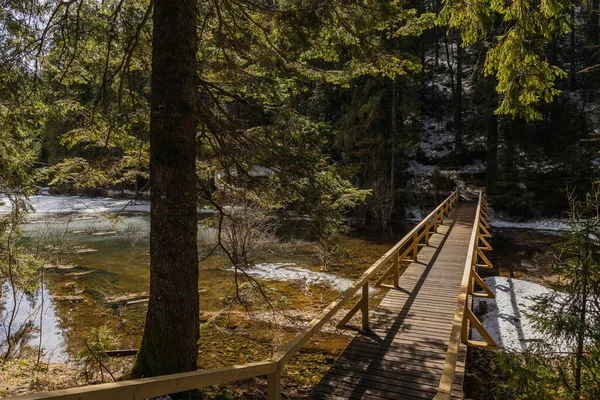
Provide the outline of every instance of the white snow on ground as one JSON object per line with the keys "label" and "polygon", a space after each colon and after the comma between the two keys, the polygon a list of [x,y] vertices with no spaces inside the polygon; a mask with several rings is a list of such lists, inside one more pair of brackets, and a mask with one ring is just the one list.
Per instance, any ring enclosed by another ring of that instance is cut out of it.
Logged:
{"label": "white snow on ground", "polygon": [[[473,309],[477,312],[479,302],[485,301],[488,305],[488,312],[479,318],[483,326],[496,342],[499,347],[508,351],[521,352],[525,351],[532,343],[543,339],[543,335],[535,328],[532,320],[526,316],[534,304],[533,297],[547,294],[553,290],[535,283],[506,277],[491,277],[483,279],[495,295],[496,299],[474,298]],[[568,349],[558,344],[554,344],[555,351],[568,351]],[[483,340],[477,331],[473,328],[473,340]]]}
{"label": "white snow on ground", "polygon": [[[121,210],[126,206],[125,211],[132,212],[150,212],[150,205],[149,201],[138,200],[132,201],[128,199],[104,198],[98,198],[75,196],[33,195],[28,198],[29,204],[34,207],[36,214],[60,214],[69,213],[92,214],[104,212],[117,212]],[[8,212],[12,209],[11,204],[0,197],[0,202],[5,202],[0,207],[0,213]]]}
{"label": "white snow on ground", "polygon": [[[112,190],[108,190],[109,195],[127,195],[134,196],[138,194],[135,190],[121,190],[116,189]],[[148,191],[147,191],[139,193],[141,194],[149,195],[151,193]],[[39,192],[38,192],[38,194],[43,194]]]}
{"label": "white snow on ground", "polygon": [[408,207],[405,211],[405,219],[409,221],[421,221],[424,219],[425,215],[419,207],[415,206],[410,206],[412,207]]}
{"label": "white snow on ground", "polygon": [[418,145],[419,148],[428,159],[436,159],[447,156],[453,151],[454,144],[454,137],[453,133],[446,131],[445,128],[449,121],[445,119],[438,120],[434,118],[426,118],[421,121],[423,129],[423,135]]}
{"label": "white snow on ground", "polygon": [[475,173],[484,172],[486,168],[486,164],[481,160],[474,160],[472,164],[469,164],[461,167],[458,171],[460,173]]}
{"label": "white snow on ground", "polygon": [[427,175],[433,172],[436,168],[434,165],[425,165],[411,159],[408,163],[408,171],[412,172],[413,174],[418,176],[423,175]]}
{"label": "white snow on ground", "polygon": [[[39,194],[28,197],[28,203],[34,208],[34,212],[29,214],[30,217],[43,216],[51,214],[79,214],[90,215],[103,213],[130,212],[135,212],[150,213],[150,201],[146,200],[140,200],[124,199],[104,197],[63,196]],[[7,213],[11,211],[13,205],[0,195],[0,214]],[[199,211],[208,213],[213,211],[208,209],[199,209]]]}
{"label": "white snow on ground", "polygon": [[[337,277],[336,275],[324,272],[316,272],[305,268],[293,267],[294,263],[261,263],[255,265],[251,268],[244,270],[247,274],[265,279],[280,281],[304,281],[307,285],[324,284],[326,283],[339,290],[342,291],[352,285],[353,281],[343,278]],[[234,267],[229,267],[228,270],[234,270]]]}
{"label": "white snow on ground", "polygon": [[540,219],[523,222],[516,222],[500,219],[493,218],[489,224],[494,228],[500,228],[523,229],[539,230],[552,231],[565,231],[569,230],[569,226],[563,221],[558,220],[554,219]]}

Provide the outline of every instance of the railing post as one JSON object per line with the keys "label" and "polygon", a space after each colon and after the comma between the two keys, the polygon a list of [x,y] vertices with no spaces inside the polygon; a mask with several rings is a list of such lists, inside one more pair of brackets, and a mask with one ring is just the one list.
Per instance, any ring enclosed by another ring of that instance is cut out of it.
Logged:
{"label": "railing post", "polygon": [[395,288],[399,287],[399,254],[397,251],[395,254],[393,264],[394,262],[393,269],[393,282]]}
{"label": "railing post", "polygon": [[428,219],[425,224],[425,243],[428,244],[429,240],[430,228],[430,224]]}
{"label": "railing post", "polygon": [[267,375],[267,400],[281,400],[281,371],[278,367],[274,373]]}
{"label": "railing post", "polygon": [[[465,305],[464,307],[462,324],[461,335],[461,341],[466,344],[468,342],[469,338],[469,321],[467,317],[467,309],[469,306],[468,297],[466,302],[465,300]],[[469,282],[471,279],[471,277],[469,277]]]}
{"label": "railing post", "polygon": [[362,290],[362,303],[361,307],[362,315],[362,329],[364,330],[368,330],[369,328],[369,286],[368,281],[363,285]]}
{"label": "railing post", "polygon": [[413,244],[412,242],[413,250],[413,254],[412,258],[413,262],[415,262],[417,261],[418,253],[418,232],[415,232],[413,236]]}

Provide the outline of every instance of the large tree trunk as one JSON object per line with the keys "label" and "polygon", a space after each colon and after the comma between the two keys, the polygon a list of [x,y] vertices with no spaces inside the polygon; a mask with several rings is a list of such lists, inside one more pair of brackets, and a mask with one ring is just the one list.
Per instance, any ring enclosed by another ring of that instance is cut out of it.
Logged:
{"label": "large tree trunk", "polygon": [[150,144],[151,229],[150,236],[150,296],[143,338],[132,373],[133,377],[151,376],[188,371],[197,369],[199,324],[196,181],[195,172],[197,123],[195,101],[197,95],[196,62],[197,37],[196,28],[197,2],[193,0],[154,0],[153,48],[152,53]]}

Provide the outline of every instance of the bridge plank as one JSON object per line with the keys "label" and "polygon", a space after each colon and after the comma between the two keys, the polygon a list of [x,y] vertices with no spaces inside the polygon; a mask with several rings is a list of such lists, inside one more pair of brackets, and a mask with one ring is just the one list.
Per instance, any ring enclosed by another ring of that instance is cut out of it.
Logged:
{"label": "bridge plank", "polygon": [[[400,399],[405,400],[432,399],[437,392],[451,333],[466,258],[476,210],[476,204],[459,202],[455,209],[438,229],[438,233],[432,233],[429,245],[421,247],[417,262],[409,263],[400,279],[398,288],[390,289],[371,317],[371,330],[358,333],[310,395],[310,399]],[[462,345],[459,352],[459,359],[451,399],[461,399],[466,349]]]}

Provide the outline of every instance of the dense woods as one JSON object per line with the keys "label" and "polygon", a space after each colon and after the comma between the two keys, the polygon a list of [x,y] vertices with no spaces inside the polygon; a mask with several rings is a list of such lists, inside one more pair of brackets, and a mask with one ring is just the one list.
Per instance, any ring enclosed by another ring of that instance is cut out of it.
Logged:
{"label": "dense woods", "polygon": [[[585,191],[593,179],[594,142],[581,141],[593,136],[597,109],[595,99],[598,25],[593,3],[558,2],[490,5],[479,14],[463,2],[353,3],[303,4],[217,3],[200,6],[197,19],[198,139],[198,174],[202,202],[216,202],[215,179],[268,198],[269,206],[306,211],[301,204],[330,185],[340,188],[339,199],[348,184],[372,191],[359,215],[372,215],[384,225],[403,216],[403,209],[418,192],[424,171],[435,173],[425,178],[426,184],[443,187],[445,180],[459,179],[487,187],[494,205],[519,218],[559,214],[567,203],[560,191],[572,186]],[[3,132],[17,129],[22,135],[6,139],[32,153],[38,166],[48,165],[41,178],[59,190],[121,186],[143,189],[148,176],[151,72],[152,2],[122,1],[97,4],[75,1],[38,4],[7,1],[3,13]],[[315,181],[314,171],[324,171],[323,183]],[[513,23],[522,14],[524,23]]]}
{"label": "dense woods", "polygon": [[[25,198],[46,185],[53,194],[105,195],[111,191],[132,191],[135,198],[150,197],[150,293],[143,337],[130,377],[145,377],[196,369],[199,337],[198,270],[198,209],[211,210],[210,226],[217,228],[217,238],[207,257],[218,250],[234,267],[237,302],[244,306],[237,279],[249,264],[246,248],[231,244],[240,238],[230,229],[241,221],[234,210],[251,208],[281,219],[310,221],[305,228],[325,261],[340,251],[332,238],[352,225],[388,233],[401,222],[432,208],[456,188],[469,196],[483,187],[496,214],[515,221],[563,216],[573,198],[584,198],[598,178],[600,16],[598,0],[487,1],[465,0],[263,1],[119,0],[1,0],[0,19],[0,194],[13,212],[0,218],[0,277],[33,294],[43,280],[43,256],[17,262],[22,250],[17,226],[30,210]],[[576,372],[581,375],[584,336],[581,332]],[[583,395],[580,375],[570,394],[576,399]],[[5,360],[12,355],[9,342]]]}

